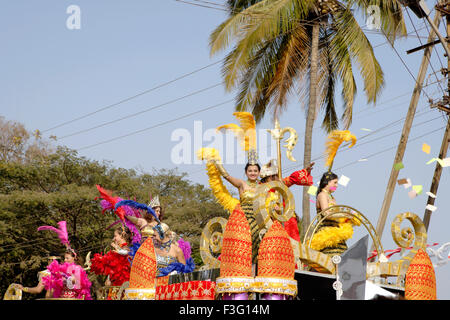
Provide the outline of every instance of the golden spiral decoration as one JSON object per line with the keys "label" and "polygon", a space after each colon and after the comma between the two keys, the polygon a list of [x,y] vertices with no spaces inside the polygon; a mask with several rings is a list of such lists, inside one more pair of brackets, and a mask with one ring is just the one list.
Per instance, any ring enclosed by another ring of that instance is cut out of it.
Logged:
{"label": "golden spiral decoration", "polygon": [[[256,189],[256,197],[253,206],[256,221],[261,230],[270,228],[273,219],[277,220],[280,222],[285,222],[295,215],[295,203],[293,194],[285,184],[279,181],[272,181],[270,182],[258,185]],[[274,206],[274,201],[267,202],[267,198],[274,195],[269,190],[273,189],[280,194],[280,204],[281,202],[281,197],[285,202],[284,208],[279,215],[273,208]]]}
{"label": "golden spiral decoration", "polygon": [[[400,247],[405,248],[410,247],[414,243],[413,247],[418,250],[418,249],[426,247],[427,236],[426,229],[422,221],[416,214],[410,212],[406,212],[396,216],[391,226],[391,230],[393,239]],[[409,220],[412,225],[414,229],[414,233],[410,227],[401,229],[401,224],[405,219]]]}
{"label": "golden spiral decoration", "polygon": [[3,301],[4,300],[22,300],[22,290],[20,289],[19,288],[17,284],[11,284],[7,289],[4,295]]}
{"label": "golden spiral decoration", "polygon": [[[413,247],[408,253],[400,259],[392,262],[388,261],[383,262],[379,261],[373,263],[369,262],[367,266],[367,278],[370,278],[378,276],[386,277],[391,276],[397,276],[396,285],[399,286],[404,286],[403,280],[405,275],[412,260],[417,253],[419,249],[426,250],[426,246],[427,236],[426,229],[422,221],[416,214],[409,212],[396,215],[396,216],[392,223],[391,228],[392,237],[396,244],[403,248]],[[409,227],[401,229],[401,224],[406,218],[412,224],[414,231]]]}
{"label": "golden spiral decoration", "polygon": [[221,217],[216,217],[208,221],[208,222],[203,229],[200,239],[200,254],[204,264],[204,268],[208,269],[213,268],[220,268],[220,262],[215,256],[215,254],[220,254],[222,247],[223,234],[228,219]]}

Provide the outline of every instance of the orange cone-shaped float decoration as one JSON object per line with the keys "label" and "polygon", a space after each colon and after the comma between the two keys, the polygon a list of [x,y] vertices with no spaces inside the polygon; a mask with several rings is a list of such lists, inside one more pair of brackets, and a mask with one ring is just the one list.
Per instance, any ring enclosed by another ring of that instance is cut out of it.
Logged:
{"label": "orange cone-shaped float decoration", "polygon": [[245,298],[243,295],[240,299],[245,299],[246,293],[250,291],[253,282],[252,271],[252,247],[250,227],[248,222],[240,206],[241,205],[237,205],[229,218],[224,231],[221,255],[220,277],[216,279],[216,294],[234,294],[245,293]]}
{"label": "orange cone-shaped float decoration", "polygon": [[294,252],[287,232],[279,222],[275,220],[270,228],[265,235],[261,242],[258,254],[258,272],[254,282],[252,291],[271,295],[267,299],[272,299],[277,300],[284,299],[282,295],[293,297],[297,296],[297,282],[294,278],[295,274],[295,263]]}
{"label": "orange cone-shaped float decoration", "polygon": [[148,238],[139,248],[134,257],[130,274],[129,287],[125,291],[125,299],[130,300],[155,300],[155,294],[156,280],[155,282],[157,268],[156,257],[152,238]]}
{"label": "orange cone-shaped float decoration", "polygon": [[406,273],[405,282],[405,299],[410,300],[436,300],[436,280],[433,265],[427,253],[420,248],[411,262]]}

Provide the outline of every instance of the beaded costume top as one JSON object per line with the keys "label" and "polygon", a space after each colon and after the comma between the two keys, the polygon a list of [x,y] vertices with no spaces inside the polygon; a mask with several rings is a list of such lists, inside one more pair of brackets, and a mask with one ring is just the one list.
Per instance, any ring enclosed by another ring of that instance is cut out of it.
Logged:
{"label": "beaded costume top", "polygon": [[253,203],[256,197],[256,194],[254,190],[257,186],[257,182],[251,183],[253,182],[246,181],[247,185],[251,187],[252,189],[243,192],[240,197],[240,204],[243,212],[249,224],[251,233],[252,241],[252,263],[255,264],[257,263],[258,250],[260,241],[259,233],[260,229],[259,229],[253,209]]}

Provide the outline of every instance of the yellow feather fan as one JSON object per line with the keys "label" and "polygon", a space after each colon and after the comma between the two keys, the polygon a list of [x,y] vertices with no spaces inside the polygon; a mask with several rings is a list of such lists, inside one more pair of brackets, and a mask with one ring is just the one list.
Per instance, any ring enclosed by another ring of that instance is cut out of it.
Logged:
{"label": "yellow feather fan", "polygon": [[202,148],[197,151],[197,155],[199,159],[203,160],[207,160],[207,173],[209,177],[209,183],[213,193],[218,203],[224,207],[224,209],[232,213],[239,201],[238,199],[232,197],[222,182],[221,175],[215,164],[216,161],[221,162],[221,159],[218,150],[211,148]]}
{"label": "yellow feather fan", "polygon": [[223,129],[227,130],[231,130],[237,137],[241,144],[242,148],[246,151],[252,150],[256,150],[257,146],[256,141],[256,124],[254,118],[252,114],[248,112],[235,112],[232,114],[236,117],[240,124],[240,126],[233,124],[228,124],[217,127],[216,130],[219,131]]}
{"label": "yellow feather fan", "polygon": [[339,223],[338,227],[324,227],[319,231],[315,233],[311,241],[310,247],[315,250],[319,251],[325,248],[333,247],[342,241],[345,241],[349,239],[353,236],[353,228],[352,223],[350,221],[342,223]]}
{"label": "yellow feather fan", "polygon": [[357,140],[355,136],[348,130],[334,130],[329,134],[328,139],[326,143],[326,148],[325,152],[327,156],[325,164],[326,168],[328,166],[330,171],[338,149],[344,141],[352,141],[348,148],[350,148],[355,144]]}

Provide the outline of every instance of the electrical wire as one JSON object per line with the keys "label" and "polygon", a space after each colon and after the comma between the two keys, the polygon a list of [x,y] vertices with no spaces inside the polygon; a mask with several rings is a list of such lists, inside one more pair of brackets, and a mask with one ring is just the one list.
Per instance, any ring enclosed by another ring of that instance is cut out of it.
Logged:
{"label": "electrical wire", "polygon": [[[70,134],[64,136],[59,139],[62,139],[90,131],[95,129],[127,119],[131,118],[144,113],[169,104],[183,99],[205,91],[218,86],[224,82],[222,82],[212,86],[202,89],[196,91],[188,94],[184,96],[170,101],[133,114],[128,115],[108,122],[103,123],[99,125]],[[131,133],[92,145],[80,148],[77,150],[82,150],[120,139],[140,132],[150,130],[161,125],[157,125],[155,126],[149,127],[141,130],[135,131]],[[164,124],[172,122],[177,120],[171,120],[173,121],[165,122]],[[271,63],[272,65],[278,61],[275,61]],[[211,108],[207,108],[203,110],[206,111]],[[180,118],[182,119],[190,115],[185,116]]]}
{"label": "electrical wire", "polygon": [[143,129],[137,130],[127,134],[116,137],[100,142],[83,147],[79,148],[76,149],[78,150],[83,150],[98,146],[107,143],[121,139],[143,132],[162,126],[166,124],[174,122],[179,120],[184,119],[196,114],[206,111],[211,110],[223,105],[234,101],[234,99],[232,99],[207,107],[197,111],[186,114],[184,116],[178,117],[174,119],[168,120],[157,124]]}
{"label": "electrical wire", "polygon": [[[124,99],[120,101],[99,109],[93,112],[86,114],[82,116],[62,123],[46,130],[42,131],[44,133],[50,130],[64,126],[64,125],[72,123],[82,119],[118,105],[155,90],[165,86],[179,80],[187,77],[193,74],[217,64],[223,61],[225,59],[222,59],[206,66],[200,68],[176,78],[172,80],[156,86],[150,89],[144,91],[135,95]],[[136,113],[111,121],[89,128],[72,133],[59,138],[57,139],[62,139],[93,130],[122,120],[130,118],[157,108],[196,94],[207,90],[213,87],[209,87],[187,95],[178,99],[170,101],[158,106],[153,107],[149,109]],[[387,42],[374,46],[373,48],[386,44]],[[275,38],[287,33],[290,31],[288,31],[276,36]],[[270,63],[273,64],[280,60]],[[316,18],[311,20],[312,21],[318,18]]]}
{"label": "electrical wire", "polygon": [[[444,95],[445,95],[445,91],[443,90],[441,85],[437,77],[436,72],[434,68],[430,58],[431,58],[431,54],[430,53],[430,57],[426,56],[430,66],[431,67],[433,72],[435,76],[439,86],[443,94]],[[413,27],[419,39],[420,44],[423,45],[423,44],[420,38],[413,21],[410,15],[409,10],[406,10],[406,12]]]}
{"label": "electrical wire", "polygon": [[43,134],[49,131],[66,125],[88,117],[121,104],[161,88],[168,85],[185,78],[215,65],[221,63],[224,59],[220,60],[190,72],[182,75],[172,80],[163,83],[134,95],[121,100],[115,103],[106,106],[84,115],[65,122],[61,123],[50,128],[42,131]]}
{"label": "electrical wire", "polygon": [[[411,139],[409,139],[409,142],[412,142],[439,131],[443,130],[446,127],[441,127],[439,128],[421,135]],[[372,154],[365,157],[366,159],[374,157],[385,152],[389,151],[398,147],[398,145],[395,145],[391,147],[377,152]],[[340,167],[334,170],[339,170],[354,164],[360,161],[355,161]]]}
{"label": "electrical wire", "polygon": [[[401,117],[403,118],[398,119],[383,126],[363,136],[358,139],[359,141],[363,140],[368,137],[375,134],[387,129],[397,124],[406,119],[406,117]],[[415,118],[417,118],[424,115],[428,113],[427,109],[422,111],[418,112],[417,111]],[[200,169],[193,172],[187,174],[191,175],[199,173],[204,171],[204,169]],[[436,118],[431,120],[430,120],[423,123],[415,124],[411,127],[415,127],[417,126],[438,119]],[[316,161],[324,157],[324,155],[319,156],[313,157],[314,158],[310,161]],[[303,166],[303,164],[299,165],[295,165],[284,170],[283,171]],[[348,150],[353,150],[358,148],[358,147],[362,145],[360,142],[358,145]],[[402,131],[398,131],[387,135],[388,136],[395,134]],[[313,130],[313,131],[319,129],[320,127],[321,126],[316,126]],[[378,138],[374,140],[369,141],[372,142],[380,139],[382,138]],[[273,142],[272,140],[271,145],[273,145],[274,141]],[[387,109],[386,109],[382,111],[389,110]],[[386,136],[383,136],[383,138],[386,137]]]}
{"label": "electrical wire", "polygon": [[[403,131],[401,130],[385,135],[381,137],[374,138],[373,140],[362,143],[360,143],[356,145],[350,149],[344,149],[338,150],[338,154],[340,152],[345,152],[358,149],[359,147],[365,144],[374,142],[376,141],[401,132]],[[363,139],[376,132],[380,132],[380,130],[385,129],[392,125],[393,124],[388,124],[388,125],[375,131],[370,133],[365,136],[358,139],[359,141]],[[417,124],[415,124],[411,127],[416,127],[430,122],[438,119],[441,117],[437,117]],[[301,165],[296,165],[283,169],[283,171],[287,170],[291,170],[295,168],[302,167],[304,166],[303,162]],[[325,154],[320,155],[322,156],[317,156],[310,162],[315,161],[325,158]],[[425,114],[424,112],[422,115]],[[398,122],[399,120],[395,121]],[[359,162],[359,159],[358,161],[355,162]],[[397,145],[394,146],[397,147]]]}
{"label": "electrical wire", "polygon": [[179,101],[192,96],[206,91],[217,87],[223,84],[225,82],[221,82],[208,87],[188,94],[180,97],[158,105],[149,108],[117,119],[113,120],[85,129],[57,138],[60,140],[80,134],[88,132],[117,122],[128,119],[132,118],[168,105]]}

